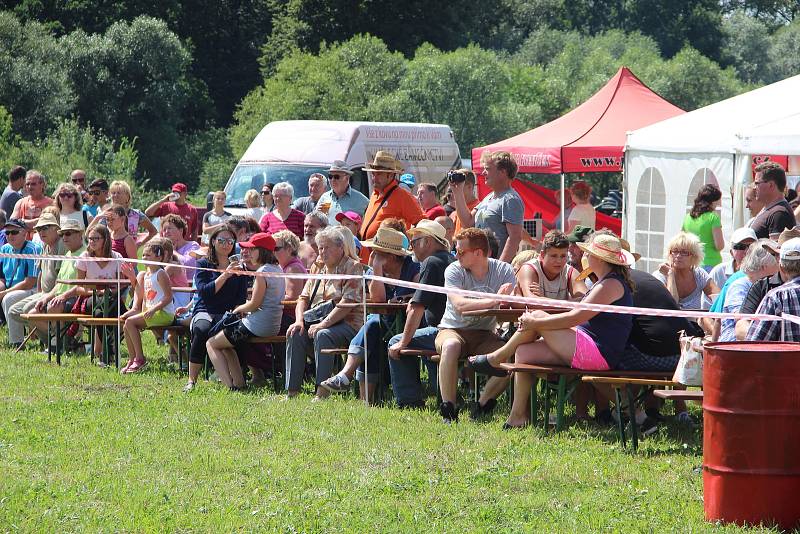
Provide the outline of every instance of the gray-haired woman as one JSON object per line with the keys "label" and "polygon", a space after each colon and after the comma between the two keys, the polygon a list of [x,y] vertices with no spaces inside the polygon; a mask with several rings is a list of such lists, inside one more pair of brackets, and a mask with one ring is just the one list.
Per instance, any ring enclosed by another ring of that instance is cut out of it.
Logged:
{"label": "gray-haired woman", "polygon": [[291,207],[294,194],[294,188],[287,182],[281,182],[272,187],[272,196],[274,204],[274,209],[265,214],[261,219],[259,224],[262,232],[273,234],[281,230],[288,229],[294,233],[300,238],[303,234],[303,225],[305,218],[305,213]]}
{"label": "gray-haired woman", "polygon": [[[308,279],[297,303],[295,311],[295,322],[287,329],[286,368],[286,387],[288,396],[292,397],[299,393],[303,378],[307,353],[313,348],[316,365],[316,383],[318,396],[324,396],[319,385],[333,374],[333,356],[322,354],[322,350],[346,346],[363,324],[362,311],[356,307],[350,308],[336,307],[341,303],[359,303],[363,297],[361,279],[331,280]],[[364,271],[361,264],[348,253],[353,244],[353,236],[346,228],[332,227],[319,232],[315,237],[322,267],[313,269],[311,273],[362,276]],[[312,317],[305,312],[316,309],[319,317]]]}
{"label": "gray-haired woman", "polygon": [[[778,250],[776,244],[768,239],[760,239],[750,245],[746,254],[740,265],[740,270],[744,275],[727,284],[724,290],[724,299],[721,311],[725,313],[738,313],[752,285],[760,279],[774,275],[778,270]],[[722,319],[719,335],[719,341],[735,341],[735,319]]]}

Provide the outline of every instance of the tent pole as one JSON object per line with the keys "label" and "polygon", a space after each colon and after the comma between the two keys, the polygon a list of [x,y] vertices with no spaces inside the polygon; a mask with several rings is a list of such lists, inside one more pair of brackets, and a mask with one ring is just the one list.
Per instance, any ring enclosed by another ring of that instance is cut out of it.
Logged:
{"label": "tent pole", "polygon": [[565,223],[565,174],[561,172],[560,179],[560,210],[561,230],[563,233],[567,231]]}

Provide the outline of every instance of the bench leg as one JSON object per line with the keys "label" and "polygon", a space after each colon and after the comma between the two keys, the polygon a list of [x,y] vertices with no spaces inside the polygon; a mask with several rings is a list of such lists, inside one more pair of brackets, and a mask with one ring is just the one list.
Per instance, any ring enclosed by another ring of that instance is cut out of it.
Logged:
{"label": "bench leg", "polygon": [[630,387],[625,387],[627,394],[629,408],[629,412],[631,432],[631,443],[632,451],[636,452],[638,448],[638,428],[636,421],[635,395]]}
{"label": "bench leg", "polygon": [[60,322],[56,321],[55,323],[56,337],[56,356],[57,364],[61,366],[61,354],[63,349],[62,344],[63,343],[61,331],[61,326]]}
{"label": "bench leg", "polygon": [[556,431],[558,432],[562,430],[564,426],[564,415],[566,400],[566,387],[567,379],[566,375],[561,375],[559,378],[557,394],[556,419]]}
{"label": "bench leg", "polygon": [[533,375],[533,379],[530,390],[530,413],[529,418],[532,429],[536,427],[538,416],[538,391],[539,380],[537,375]]}
{"label": "bench leg", "polygon": [[618,422],[618,430],[621,444],[624,449],[626,446],[626,439],[621,407],[622,401],[620,392],[619,388],[615,387],[614,389],[615,395],[615,408],[617,416]]}

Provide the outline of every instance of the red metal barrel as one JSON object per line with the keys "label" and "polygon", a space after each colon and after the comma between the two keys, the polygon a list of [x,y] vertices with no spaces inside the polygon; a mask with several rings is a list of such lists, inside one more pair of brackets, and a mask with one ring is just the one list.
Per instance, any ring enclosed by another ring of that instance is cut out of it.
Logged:
{"label": "red metal barrel", "polygon": [[724,342],[705,345],[703,385],[704,389],[704,448],[703,471],[705,516],[707,520],[752,524],[777,525],[784,529],[800,528],[800,343],[778,342]]}

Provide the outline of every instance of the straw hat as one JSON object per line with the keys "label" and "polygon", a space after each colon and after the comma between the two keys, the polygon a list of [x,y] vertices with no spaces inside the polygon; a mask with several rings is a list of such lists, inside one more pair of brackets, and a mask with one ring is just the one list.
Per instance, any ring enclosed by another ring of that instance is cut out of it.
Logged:
{"label": "straw hat", "polygon": [[612,235],[602,234],[594,236],[590,243],[577,243],[577,245],[583,252],[596,257],[608,263],[619,265],[628,266],[636,261],[635,256],[623,248],[620,238]]}
{"label": "straw hat", "polygon": [[777,241],[779,245],[781,245],[790,239],[800,237],[800,226],[795,226],[794,228],[788,229],[784,229],[780,234]]}
{"label": "straw hat", "polygon": [[372,163],[367,163],[365,167],[361,170],[376,172],[374,171],[385,172],[390,172],[399,174],[403,171],[402,166],[398,160],[390,153],[386,151],[378,151],[375,155],[374,159]]}
{"label": "straw hat", "polygon": [[362,241],[362,246],[375,250],[399,256],[408,256],[412,253],[403,247],[405,236],[400,232],[391,228],[381,227],[376,234],[371,240]]}
{"label": "straw hat", "polygon": [[40,217],[37,223],[34,227],[34,229],[42,228],[48,226],[55,226],[60,230],[60,224],[58,220],[55,215],[49,212],[44,212]]}
{"label": "straw hat", "polygon": [[450,245],[446,238],[446,230],[440,223],[426,219],[421,219],[415,226],[408,230],[409,237],[413,239],[413,236],[419,234],[431,237],[443,245],[446,249],[450,250]]}

